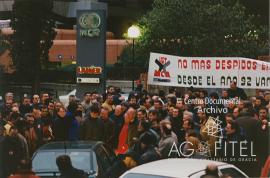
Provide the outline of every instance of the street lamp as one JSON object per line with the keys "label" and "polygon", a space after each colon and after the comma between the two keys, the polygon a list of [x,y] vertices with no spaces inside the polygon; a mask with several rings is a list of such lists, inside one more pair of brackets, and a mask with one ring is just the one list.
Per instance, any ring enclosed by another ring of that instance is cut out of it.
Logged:
{"label": "street lamp", "polygon": [[[129,38],[132,38],[132,64],[133,70],[134,68],[134,62],[135,54],[134,50],[135,44],[135,39],[139,37],[140,35],[140,28],[138,26],[134,25],[132,25],[132,26],[128,28],[128,30],[127,34]],[[134,92],[134,75],[132,75],[132,89]],[[134,70],[133,71],[134,74]]]}

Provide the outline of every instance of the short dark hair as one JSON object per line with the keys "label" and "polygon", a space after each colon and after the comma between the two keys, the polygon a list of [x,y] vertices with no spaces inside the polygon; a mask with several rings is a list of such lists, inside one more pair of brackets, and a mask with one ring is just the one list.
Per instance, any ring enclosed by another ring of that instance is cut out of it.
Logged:
{"label": "short dark hair", "polygon": [[70,169],[71,167],[72,169],[72,165],[70,157],[67,155],[61,155],[56,158],[56,163],[58,167],[60,172],[62,172]]}
{"label": "short dark hair", "polygon": [[259,111],[261,110],[265,110],[267,113],[268,109],[265,107],[261,107],[260,106]]}
{"label": "short dark hair", "polygon": [[256,100],[262,100],[265,99],[261,96],[256,96]]}
{"label": "short dark hair", "polygon": [[140,112],[142,112],[142,114],[147,116],[147,113],[145,109],[139,109],[138,108],[137,113]]}
{"label": "short dark hair", "polygon": [[65,107],[64,106],[60,106],[59,109],[58,107],[56,111],[58,112],[62,109],[65,111],[67,111]]}
{"label": "short dark hair", "polygon": [[75,113],[78,107],[78,105],[75,101],[71,101],[73,102],[70,102],[67,108],[67,110],[71,112],[71,113]]}
{"label": "short dark hair", "polygon": [[170,100],[172,104],[176,105],[177,101],[177,98],[175,97],[170,97]]}
{"label": "short dark hair", "polygon": [[235,132],[238,133],[239,133],[240,129],[240,127],[238,123],[234,120],[232,120],[228,122],[231,126],[232,129],[235,129]]}
{"label": "short dark hair", "polygon": [[227,113],[225,116],[225,118],[228,117],[234,118],[233,114],[231,113]]}
{"label": "short dark hair", "polygon": [[158,115],[158,114],[157,110],[153,109],[150,110],[148,115],[153,114],[154,115]]}
{"label": "short dark hair", "polygon": [[100,106],[99,108],[98,104],[94,103],[90,108],[90,112],[99,113],[100,111]]}
{"label": "short dark hair", "polygon": [[106,94],[106,99],[111,96],[113,96],[113,94],[109,93]]}

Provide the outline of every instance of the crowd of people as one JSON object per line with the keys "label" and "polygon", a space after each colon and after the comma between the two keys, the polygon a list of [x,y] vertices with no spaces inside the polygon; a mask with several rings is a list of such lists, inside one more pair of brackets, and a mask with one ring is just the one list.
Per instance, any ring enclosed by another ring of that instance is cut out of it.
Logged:
{"label": "crowd of people", "polygon": [[[108,87],[105,94],[94,92],[86,92],[82,101],[78,100],[74,95],[69,96],[69,103],[63,103],[53,99],[47,92],[23,97],[21,102],[16,101],[14,94],[10,92],[6,93],[0,111],[0,178],[6,178],[16,171],[21,161],[30,157],[40,146],[53,141],[72,141],[85,140],[102,141],[118,155],[123,155],[123,162],[128,169],[138,165],[157,160],[173,157],[204,158],[225,158],[221,160],[235,164],[250,176],[258,176],[268,156],[270,99],[270,91],[256,91],[256,96],[248,97],[243,89],[236,87],[236,83],[232,81],[230,89],[224,89],[220,95],[214,92],[208,94],[206,90],[190,88],[182,94],[172,87],[167,94],[161,90],[157,93],[150,93],[145,90],[132,91],[126,101],[117,88],[112,86]],[[244,151],[251,152],[252,162],[247,164],[238,160],[233,161],[229,158],[241,158],[241,140],[252,144]],[[232,142],[236,142],[233,148],[227,145]],[[217,151],[217,143],[220,143],[219,147]]]}

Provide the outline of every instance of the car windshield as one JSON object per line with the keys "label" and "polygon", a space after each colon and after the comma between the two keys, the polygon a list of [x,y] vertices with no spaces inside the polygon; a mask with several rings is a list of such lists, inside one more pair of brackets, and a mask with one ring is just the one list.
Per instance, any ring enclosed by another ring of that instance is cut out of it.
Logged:
{"label": "car windshield", "polygon": [[128,173],[130,174],[126,174],[123,178],[171,178],[166,176],[151,175],[146,174],[132,173]]}
{"label": "car windshield", "polygon": [[56,158],[61,155],[69,155],[71,159],[73,167],[89,172],[95,171],[97,170],[97,166],[95,154],[92,152],[75,151],[71,150],[64,152],[64,150],[62,151],[46,151],[37,153],[33,159],[33,171],[36,172],[44,172],[42,173],[49,172],[58,172],[58,169],[56,163]]}

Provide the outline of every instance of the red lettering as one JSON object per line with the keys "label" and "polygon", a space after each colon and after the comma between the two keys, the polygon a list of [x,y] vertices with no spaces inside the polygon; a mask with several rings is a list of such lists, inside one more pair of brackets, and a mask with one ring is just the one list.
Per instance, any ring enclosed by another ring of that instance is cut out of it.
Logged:
{"label": "red lettering", "polygon": [[160,77],[160,71],[159,70],[155,70],[154,75],[156,77]]}
{"label": "red lettering", "polygon": [[251,61],[247,61],[247,69],[250,70],[251,70]]}
{"label": "red lettering", "polygon": [[242,60],[241,63],[241,68],[243,71],[246,67],[245,60]]}
{"label": "red lettering", "polygon": [[216,60],[216,68],[217,70],[220,69],[220,60]]}
{"label": "red lettering", "polygon": [[257,62],[253,62],[252,65],[252,69],[255,70],[256,70],[257,66]]}
{"label": "red lettering", "polygon": [[233,69],[237,68],[238,66],[238,62],[239,61],[235,60],[233,62]]}
{"label": "red lettering", "polygon": [[227,68],[230,69],[232,68],[232,62],[233,61],[229,60],[228,60],[227,64],[228,62]]}
{"label": "red lettering", "polygon": [[225,70],[226,62],[226,60],[222,60],[222,70]]}
{"label": "red lettering", "polygon": [[187,60],[185,59],[181,60],[180,58],[178,61],[178,68],[185,68],[186,70],[187,66]]}
{"label": "red lettering", "polygon": [[102,68],[100,67],[77,67],[76,71],[78,72],[76,73],[83,74],[101,74],[102,72]]}
{"label": "red lettering", "polygon": [[210,69],[211,67],[211,61],[209,60],[207,60],[206,65],[207,69]]}
{"label": "red lettering", "polygon": [[166,77],[169,78],[170,78],[170,73],[168,72],[166,72]]}

